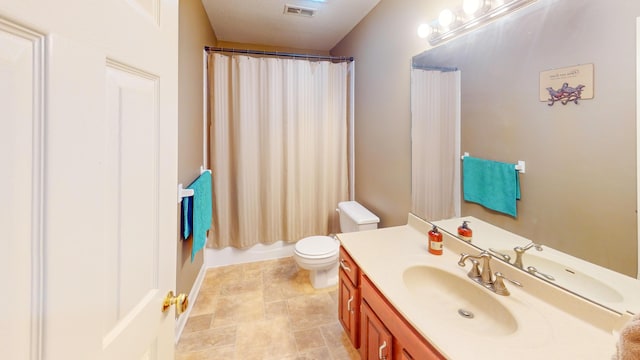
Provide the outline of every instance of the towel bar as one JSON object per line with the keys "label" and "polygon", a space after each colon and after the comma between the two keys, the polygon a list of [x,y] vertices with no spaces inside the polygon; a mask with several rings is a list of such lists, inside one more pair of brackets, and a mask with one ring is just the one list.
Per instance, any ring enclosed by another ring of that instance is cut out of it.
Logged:
{"label": "towel bar", "polygon": [[[525,173],[526,167],[525,161],[519,160],[518,160],[517,164],[514,164],[515,170],[516,170],[523,174]],[[461,156],[461,160],[464,160],[464,157],[469,156],[469,154],[470,153],[466,152]]]}
{"label": "towel bar", "polygon": [[[194,195],[194,190],[192,189],[187,189],[183,187],[182,183],[181,183],[179,184],[178,185],[178,203],[181,203],[183,198],[186,197],[190,197]],[[204,166],[200,166],[200,174],[202,174],[205,172],[213,173],[210,169],[205,169]]]}
{"label": "towel bar", "polygon": [[185,197],[189,197],[194,195],[194,190],[192,189],[187,189],[183,188],[183,186],[181,182],[179,185],[178,183],[178,203],[181,203],[183,198]]}

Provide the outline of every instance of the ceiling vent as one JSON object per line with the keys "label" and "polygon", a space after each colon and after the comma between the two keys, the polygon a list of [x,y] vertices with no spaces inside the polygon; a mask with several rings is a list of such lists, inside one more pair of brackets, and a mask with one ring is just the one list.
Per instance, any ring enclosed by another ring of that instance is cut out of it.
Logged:
{"label": "ceiling vent", "polygon": [[286,4],[284,10],[284,14],[295,15],[310,17],[312,17],[315,15],[316,9],[311,8],[307,8],[294,5]]}

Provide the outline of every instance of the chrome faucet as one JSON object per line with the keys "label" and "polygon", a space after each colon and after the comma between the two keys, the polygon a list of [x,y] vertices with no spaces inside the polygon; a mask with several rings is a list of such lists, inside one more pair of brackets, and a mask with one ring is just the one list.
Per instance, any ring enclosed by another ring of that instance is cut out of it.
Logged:
{"label": "chrome faucet", "polygon": [[[495,275],[495,281],[494,279],[492,271],[490,267],[490,261],[492,257],[488,252],[484,251],[477,256],[462,253],[458,265],[464,267],[467,259],[469,259],[472,263],[472,269],[467,273],[468,277],[499,295],[507,296],[511,294],[506,287],[503,280],[507,280],[516,285],[522,287],[520,282],[506,278],[502,273],[498,272]],[[480,261],[482,261],[482,269],[479,268]]]}
{"label": "chrome faucet", "polygon": [[523,270],[523,263],[522,259],[523,255],[525,252],[533,247],[538,251],[542,251],[543,250],[542,246],[533,242],[531,242],[524,247],[522,247],[518,246],[514,248],[514,250],[516,254],[516,258],[514,262],[514,265],[519,268]]}

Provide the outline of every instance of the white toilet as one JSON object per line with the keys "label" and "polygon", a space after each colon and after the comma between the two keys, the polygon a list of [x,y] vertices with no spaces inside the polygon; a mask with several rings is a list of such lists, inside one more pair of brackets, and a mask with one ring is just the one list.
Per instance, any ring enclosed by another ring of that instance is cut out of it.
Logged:
{"label": "white toilet", "polygon": [[[297,264],[302,268],[310,271],[310,280],[313,287],[319,289],[335,285],[338,279],[338,275],[339,241],[333,237],[327,236],[310,236],[299,240],[295,245],[294,258]],[[361,205],[354,201],[347,201],[338,203],[338,210],[339,216],[341,233],[376,229],[379,222],[379,218]]]}

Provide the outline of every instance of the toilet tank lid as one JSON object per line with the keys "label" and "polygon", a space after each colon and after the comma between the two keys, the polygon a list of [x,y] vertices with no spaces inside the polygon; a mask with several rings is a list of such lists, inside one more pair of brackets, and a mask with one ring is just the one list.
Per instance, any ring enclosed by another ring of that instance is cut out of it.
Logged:
{"label": "toilet tank lid", "polygon": [[356,224],[361,225],[374,223],[378,223],[380,221],[379,217],[374,214],[367,209],[356,201],[346,201],[338,203],[338,207],[340,211],[345,213],[353,219]]}

